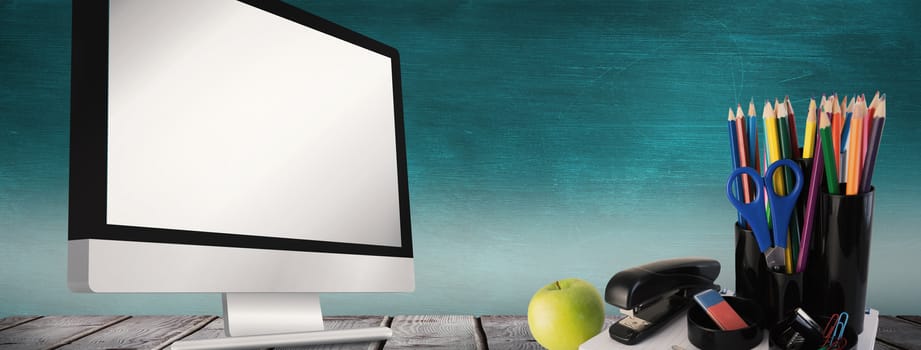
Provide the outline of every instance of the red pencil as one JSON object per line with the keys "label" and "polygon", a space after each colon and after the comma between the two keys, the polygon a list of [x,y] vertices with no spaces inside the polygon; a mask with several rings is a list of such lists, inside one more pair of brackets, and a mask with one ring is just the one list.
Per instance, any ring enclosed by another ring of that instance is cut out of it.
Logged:
{"label": "red pencil", "polygon": [[832,113],[832,135],[834,146],[833,150],[835,151],[836,157],[836,169],[838,170],[839,178],[843,178],[842,173],[842,164],[840,151],[841,149],[841,144],[846,140],[842,140],[843,122],[837,95],[835,94],[830,99],[831,107],[828,111]]}
{"label": "red pencil", "polygon": [[[735,116],[736,132],[736,141],[738,149],[739,167],[748,167],[748,144],[746,134],[746,124],[744,115],[740,105],[739,105]],[[742,179],[742,186],[744,203],[750,203],[752,199],[749,184],[749,180],[748,175],[743,174]]]}
{"label": "red pencil", "polygon": [[868,111],[867,117],[865,118],[861,140],[862,150],[860,159],[861,161],[861,165],[865,164],[866,158],[866,153],[868,145],[868,140],[874,117],[876,108],[879,101],[879,92],[877,91],[872,101],[869,106]]}

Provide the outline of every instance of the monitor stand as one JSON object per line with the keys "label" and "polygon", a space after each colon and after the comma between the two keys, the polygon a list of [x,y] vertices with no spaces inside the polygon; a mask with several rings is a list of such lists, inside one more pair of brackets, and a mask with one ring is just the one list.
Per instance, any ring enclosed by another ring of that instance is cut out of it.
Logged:
{"label": "monitor stand", "polygon": [[391,329],[386,327],[334,330],[324,330],[318,293],[223,293],[224,318],[226,338],[180,341],[171,345],[170,349],[177,350],[230,349],[244,349],[336,343],[367,342],[389,339],[392,334]]}

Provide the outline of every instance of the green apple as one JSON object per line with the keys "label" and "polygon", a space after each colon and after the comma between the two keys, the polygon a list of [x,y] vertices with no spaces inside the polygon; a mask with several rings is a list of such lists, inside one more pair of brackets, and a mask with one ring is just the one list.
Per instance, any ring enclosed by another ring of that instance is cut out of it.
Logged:
{"label": "green apple", "polygon": [[530,301],[527,314],[530,331],[539,344],[550,350],[577,350],[579,345],[598,334],[602,330],[604,319],[604,306],[600,293],[592,284],[577,278],[570,278],[557,281],[545,286],[536,292]]}

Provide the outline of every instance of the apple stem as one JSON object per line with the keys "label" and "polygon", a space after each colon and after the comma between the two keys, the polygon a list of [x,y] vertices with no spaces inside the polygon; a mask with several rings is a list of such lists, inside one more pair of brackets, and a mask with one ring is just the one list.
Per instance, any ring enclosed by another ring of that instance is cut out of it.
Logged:
{"label": "apple stem", "polygon": [[559,281],[556,281],[555,283],[557,288],[561,290],[562,288]]}

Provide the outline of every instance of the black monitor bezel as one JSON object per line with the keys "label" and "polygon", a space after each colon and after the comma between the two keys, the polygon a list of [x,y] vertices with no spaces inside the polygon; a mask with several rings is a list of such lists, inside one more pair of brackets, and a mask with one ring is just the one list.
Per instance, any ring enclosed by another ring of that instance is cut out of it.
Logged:
{"label": "black monitor bezel", "polygon": [[395,120],[401,242],[400,247],[257,236],[116,225],[106,224],[107,158],[108,52],[109,0],[73,0],[72,42],[69,208],[68,240],[95,239],[261,249],[400,257],[412,258],[411,227],[405,139],[399,52],[387,45],[278,0],[242,0],[238,1],[386,56],[391,58]]}

